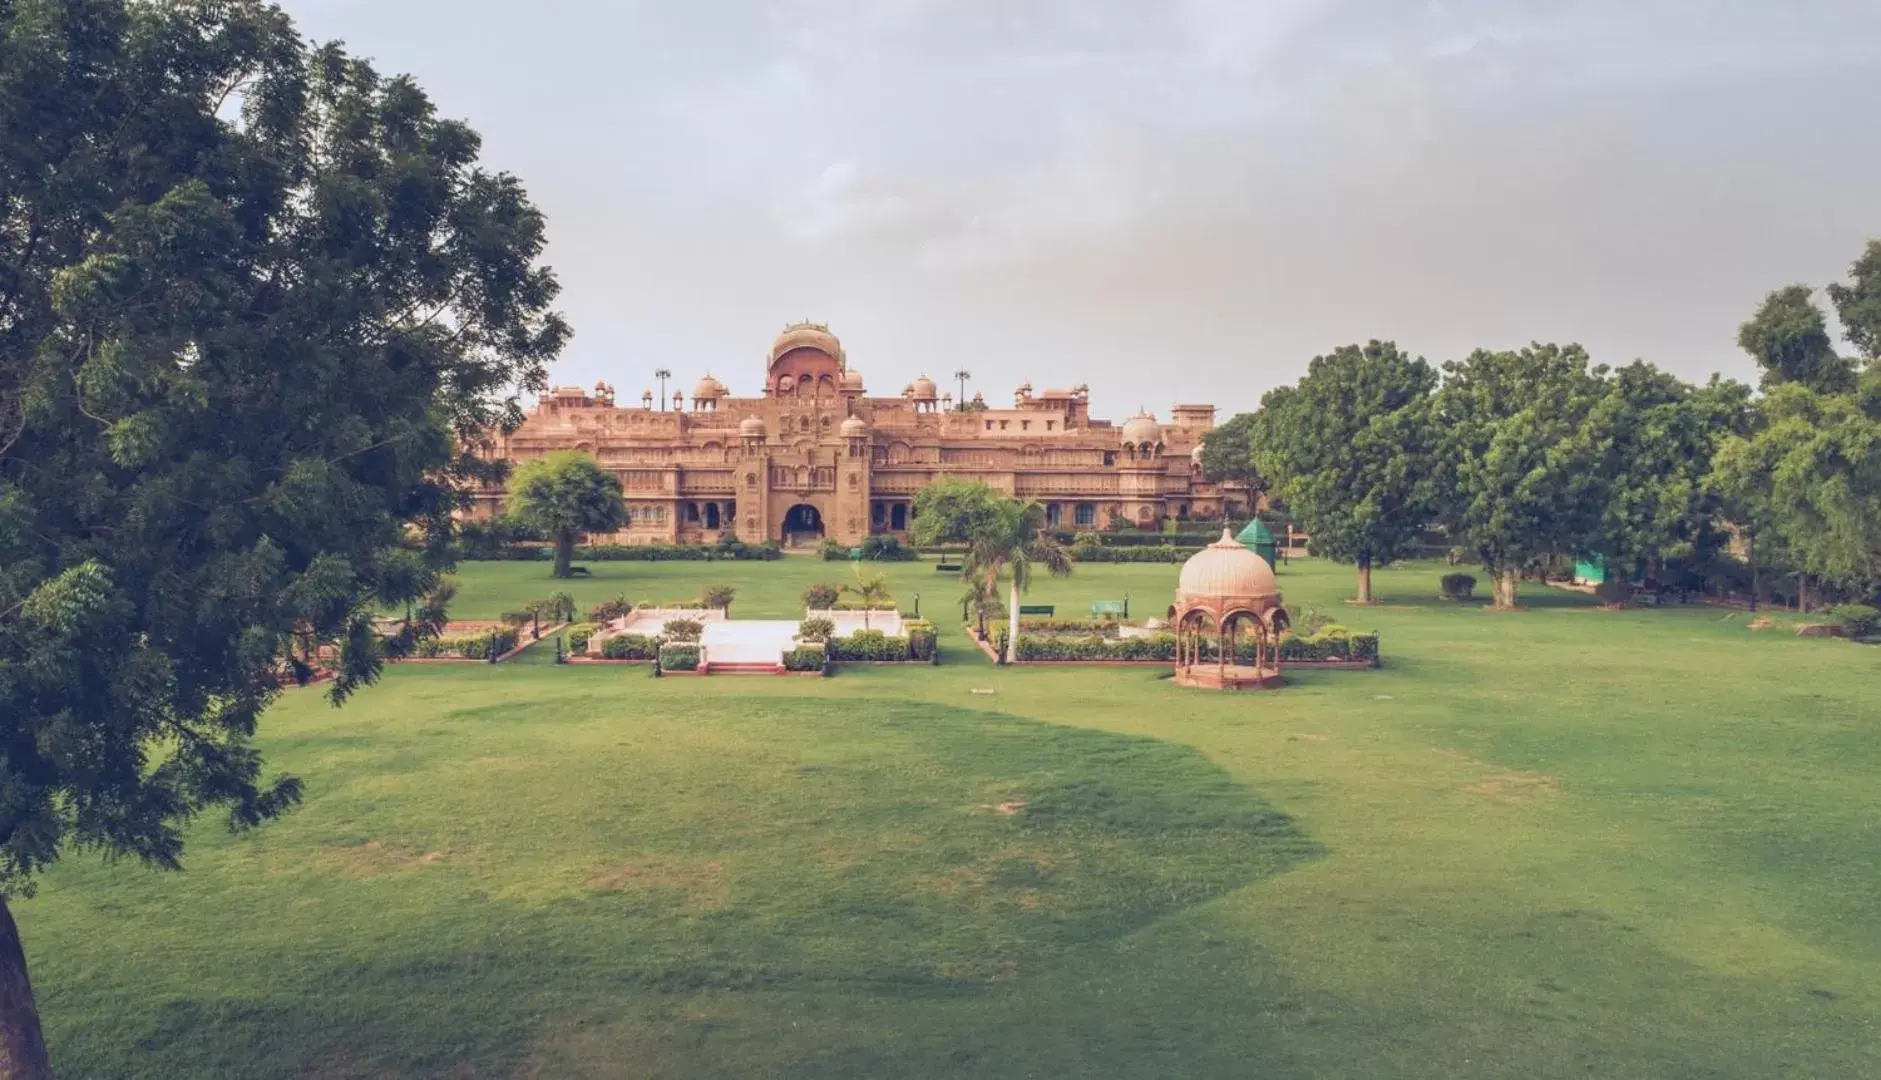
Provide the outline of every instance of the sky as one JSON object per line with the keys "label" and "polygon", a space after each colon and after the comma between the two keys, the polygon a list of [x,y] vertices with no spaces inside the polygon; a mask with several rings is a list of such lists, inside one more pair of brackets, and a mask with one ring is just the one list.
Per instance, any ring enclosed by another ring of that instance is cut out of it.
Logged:
{"label": "sky", "polygon": [[575,336],[552,375],[556,384],[608,382],[634,400],[664,366],[684,390],[708,370],[741,395],[759,392],[768,342],[789,321],[828,323],[875,394],[892,395],[920,373],[947,385],[958,368],[996,405],[1020,383],[1090,386],[1099,417],[1198,400],[1241,412],[1338,344],[1386,338],[1435,362],[1536,341],[1579,341],[1605,364],[1644,358],[1696,381],[1716,372],[1752,381],[1735,329],[1773,287],[1836,281],[1881,227],[1881,140],[1873,137],[1881,73],[1881,1],[1840,0],[530,0],[286,0],[308,37],[341,40],[384,72],[410,72],[441,108],[481,132],[488,166],[517,174],[550,220],[550,251]]}

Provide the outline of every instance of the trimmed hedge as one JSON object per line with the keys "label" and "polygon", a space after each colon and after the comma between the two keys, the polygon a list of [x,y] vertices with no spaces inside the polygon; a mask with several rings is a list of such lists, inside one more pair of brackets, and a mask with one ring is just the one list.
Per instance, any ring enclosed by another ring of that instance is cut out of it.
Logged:
{"label": "trimmed hedge", "polygon": [[657,655],[664,642],[664,638],[635,634],[620,634],[605,639],[600,646],[603,659],[651,661]]}
{"label": "trimmed hedge", "polygon": [[[1094,634],[1078,635],[1034,633],[1021,633],[1018,648],[1019,661],[1175,661],[1177,638],[1173,633],[1131,638],[1107,638]],[[1280,644],[1281,662],[1344,661],[1373,662],[1379,657],[1378,634],[1357,635],[1335,628],[1328,632],[1307,636],[1283,635]],[[1242,639],[1237,650],[1237,662],[1253,663],[1254,642]],[[996,635],[996,649],[1003,654],[1009,637],[1003,628]],[[1204,658],[1212,658],[1217,654],[1209,642],[1204,643]]]}
{"label": "trimmed hedge", "polygon": [[889,637],[882,630],[859,630],[846,638],[835,638],[828,642],[829,658],[836,661],[904,661],[910,659],[910,638],[901,636]]}
{"label": "trimmed hedge", "polygon": [[1178,547],[1165,543],[1152,546],[1115,546],[1080,543],[1071,547],[1071,554],[1074,561],[1088,563],[1174,563],[1182,561],[1204,549],[1200,547]]}
{"label": "trimmed hedge", "polygon": [[1477,578],[1467,573],[1451,573],[1443,576],[1440,581],[1441,595],[1443,599],[1455,601],[1466,601],[1470,599],[1477,584]]}
{"label": "trimmed hedge", "polygon": [[[731,540],[707,545],[667,545],[663,544],[641,545],[602,544],[577,547],[576,559],[594,561],[774,561],[784,557],[781,547],[772,541],[754,545]],[[551,553],[541,557],[553,557]]]}
{"label": "trimmed hedge", "polygon": [[825,671],[829,654],[826,649],[812,645],[803,645],[783,653],[783,664],[787,671],[802,672]]}
{"label": "trimmed hedge", "polygon": [[909,659],[920,662],[934,662],[937,656],[938,642],[936,631],[932,623],[924,619],[905,620],[903,626],[907,636]]}
{"label": "trimmed hedge", "polygon": [[696,643],[669,643],[662,646],[658,653],[659,663],[662,670],[679,672],[696,671],[700,664],[700,649]]}
{"label": "trimmed hedge", "polygon": [[664,622],[663,635],[667,640],[677,642],[696,642],[700,640],[704,627],[701,621],[686,619],[675,619]]}
{"label": "trimmed hedge", "polygon": [[486,660],[491,656],[493,642],[496,654],[501,655],[515,648],[519,640],[519,633],[513,629],[500,629],[475,634],[446,636],[420,641],[412,654],[419,659],[450,658]]}
{"label": "trimmed hedge", "polygon": [[600,628],[597,624],[589,622],[573,623],[568,629],[568,646],[571,652],[579,653],[585,652],[588,641],[595,631]]}

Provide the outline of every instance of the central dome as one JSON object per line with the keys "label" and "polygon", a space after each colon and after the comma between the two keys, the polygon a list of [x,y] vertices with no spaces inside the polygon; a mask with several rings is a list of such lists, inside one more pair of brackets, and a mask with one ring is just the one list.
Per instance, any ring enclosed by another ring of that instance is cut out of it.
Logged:
{"label": "central dome", "polygon": [[772,363],[793,350],[807,348],[824,353],[842,364],[844,360],[843,350],[839,340],[823,325],[804,322],[790,325],[774,340],[770,348],[769,359]]}
{"label": "central dome", "polygon": [[931,400],[936,397],[937,386],[927,375],[921,374],[912,384],[913,395],[920,400]]}
{"label": "central dome", "polygon": [[1264,559],[1233,539],[1228,529],[1224,528],[1221,538],[1187,560],[1179,573],[1178,595],[1199,598],[1260,598],[1277,596],[1279,591],[1275,575]]}
{"label": "central dome", "polygon": [[1148,443],[1153,444],[1161,441],[1161,426],[1151,414],[1141,412],[1126,421],[1121,430],[1121,438],[1124,443],[1133,444]]}

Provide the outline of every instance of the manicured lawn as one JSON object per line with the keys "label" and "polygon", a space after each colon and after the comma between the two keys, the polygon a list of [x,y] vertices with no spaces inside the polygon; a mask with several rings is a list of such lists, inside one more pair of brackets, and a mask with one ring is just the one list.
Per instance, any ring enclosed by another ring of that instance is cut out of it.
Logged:
{"label": "manicured lawn", "polygon": [[[1227,697],[1173,687],[1148,668],[994,670],[958,634],[957,586],[925,564],[883,567],[947,632],[943,667],[851,670],[833,679],[650,679],[641,668],[557,668],[536,652],[510,665],[400,668],[340,711],[299,690],[269,714],[263,742],[272,762],[306,777],[308,803],[256,835],[232,839],[205,822],[179,876],[72,856],[19,911],[56,1060],[66,1077],[407,1076],[1859,1077],[1881,1073],[1881,650],[1745,628],[1746,616],[1703,608],[1601,613],[1571,594],[1535,591],[1529,612],[1501,615],[1431,601],[1441,566],[1380,572],[1384,608],[1347,609],[1348,570],[1297,561],[1280,578],[1289,595],[1384,636],[1385,670],[1297,673],[1281,693]],[[719,580],[739,587],[734,614],[790,617],[807,582],[844,579],[848,566],[793,559],[777,564],[595,563],[577,598],[675,599]],[[1030,596],[1071,616],[1128,591],[1139,614],[1167,604],[1173,567],[1091,566]],[[556,588],[533,563],[466,567],[459,613],[482,618]]]}

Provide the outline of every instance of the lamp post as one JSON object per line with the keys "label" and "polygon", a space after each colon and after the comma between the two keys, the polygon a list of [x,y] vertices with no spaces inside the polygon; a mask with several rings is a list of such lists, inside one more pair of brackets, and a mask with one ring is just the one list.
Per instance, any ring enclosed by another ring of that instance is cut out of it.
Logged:
{"label": "lamp post", "polygon": [[665,391],[667,380],[671,378],[671,373],[669,369],[661,368],[654,372],[655,377],[660,381],[660,403],[662,412],[666,409]]}
{"label": "lamp post", "polygon": [[972,373],[964,368],[953,373],[960,386],[959,402],[962,407],[967,403],[966,386],[967,381],[972,378]]}

